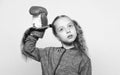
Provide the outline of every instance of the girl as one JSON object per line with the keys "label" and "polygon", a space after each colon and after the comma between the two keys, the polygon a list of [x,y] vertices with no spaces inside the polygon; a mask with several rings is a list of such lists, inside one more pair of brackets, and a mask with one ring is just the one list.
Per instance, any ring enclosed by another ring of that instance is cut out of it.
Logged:
{"label": "girl", "polygon": [[[65,15],[60,15],[62,16],[57,16],[54,20],[50,26],[52,29],[54,34],[58,39],[61,42],[62,46],[63,47],[52,47],[40,48],[36,48],[36,43],[39,38],[42,38],[41,34],[42,34],[46,31],[44,30],[40,30],[40,28],[37,28],[33,27],[27,30],[25,33],[25,34],[28,33],[30,34],[25,35],[22,41],[22,54],[27,57],[31,58],[37,61],[41,62],[42,72],[43,75],[91,75],[91,63],[90,59],[87,55],[86,49],[87,51],[87,49],[84,38],[83,37],[83,33],[81,28],[75,20],[73,20],[67,16]],[[39,34],[36,34],[36,32],[39,32]]]}

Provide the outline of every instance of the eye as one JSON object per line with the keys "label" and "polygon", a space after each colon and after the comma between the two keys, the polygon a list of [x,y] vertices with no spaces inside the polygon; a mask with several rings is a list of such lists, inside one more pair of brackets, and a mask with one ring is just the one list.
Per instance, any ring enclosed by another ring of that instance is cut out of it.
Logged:
{"label": "eye", "polygon": [[73,25],[71,24],[69,25],[67,26],[69,27],[73,27]]}
{"label": "eye", "polygon": [[63,31],[63,28],[59,28],[58,30],[59,32]]}

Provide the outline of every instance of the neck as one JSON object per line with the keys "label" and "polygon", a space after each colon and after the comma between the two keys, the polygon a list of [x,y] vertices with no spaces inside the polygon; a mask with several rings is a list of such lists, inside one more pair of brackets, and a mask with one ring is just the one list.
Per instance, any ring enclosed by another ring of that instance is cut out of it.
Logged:
{"label": "neck", "polygon": [[74,45],[72,44],[66,44],[62,43],[62,45],[65,49],[69,49],[74,47]]}

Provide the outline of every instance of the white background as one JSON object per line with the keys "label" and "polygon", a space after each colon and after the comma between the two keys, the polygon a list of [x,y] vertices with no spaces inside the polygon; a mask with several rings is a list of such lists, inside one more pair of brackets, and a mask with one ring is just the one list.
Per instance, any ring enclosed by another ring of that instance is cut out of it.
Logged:
{"label": "white background", "polygon": [[[22,57],[20,50],[20,45],[21,39],[25,30],[29,27],[33,25],[31,25],[31,20],[32,18],[28,11],[31,6],[35,5],[39,5],[44,7],[47,8],[49,14],[48,15],[49,23],[51,23],[54,18],[58,15],[62,15],[63,14],[67,15],[73,19],[77,20],[78,22],[81,26],[84,32],[84,36],[86,40],[88,48],[89,55],[92,61],[92,71],[93,75],[120,75],[120,1],[118,0],[0,0],[0,75],[42,75],[40,63],[33,60],[31,60],[25,61]],[[51,29],[48,29],[46,32],[43,40],[39,40],[37,44],[38,47],[55,46],[59,46],[61,45],[59,41],[53,36]]]}

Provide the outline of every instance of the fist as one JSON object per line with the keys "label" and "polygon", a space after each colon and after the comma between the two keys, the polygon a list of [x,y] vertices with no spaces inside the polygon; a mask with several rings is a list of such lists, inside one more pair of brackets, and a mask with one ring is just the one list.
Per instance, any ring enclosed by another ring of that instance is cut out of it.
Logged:
{"label": "fist", "polygon": [[42,13],[44,13],[47,17],[48,12],[47,11],[44,7],[38,6],[33,6],[29,9],[29,13],[34,16],[37,16],[41,14]]}
{"label": "fist", "polygon": [[33,16],[33,20],[31,21],[33,21],[33,25],[39,27],[43,28],[47,27],[48,23],[47,14],[48,14],[47,10],[43,7],[39,6],[32,6],[29,11],[29,13]]}

